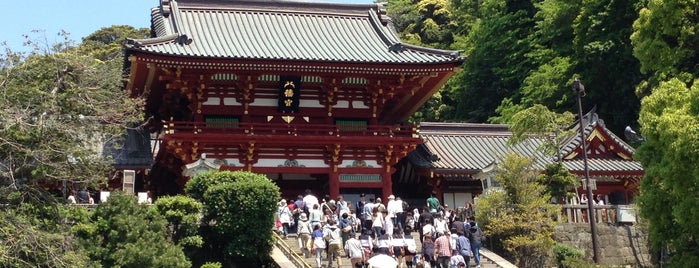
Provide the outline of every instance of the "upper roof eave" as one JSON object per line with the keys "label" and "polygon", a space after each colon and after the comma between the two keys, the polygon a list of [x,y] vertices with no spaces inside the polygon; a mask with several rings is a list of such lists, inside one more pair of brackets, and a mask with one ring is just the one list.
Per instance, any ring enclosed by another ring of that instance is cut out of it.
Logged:
{"label": "upper roof eave", "polygon": [[350,61],[346,62],[330,61],[292,60],[280,61],[276,59],[242,58],[216,58],[197,56],[175,56],[140,50],[135,46],[130,45],[125,48],[127,58],[134,55],[134,58],[141,62],[161,64],[165,66],[180,66],[184,68],[200,68],[203,66],[214,66],[218,69],[231,69],[242,68],[248,70],[255,70],[253,69],[266,70],[273,69],[277,71],[300,72],[317,72],[317,70],[335,70],[336,73],[366,73],[368,69],[373,71],[375,75],[397,74],[411,75],[428,74],[434,72],[449,72],[454,71],[455,65],[449,62],[431,63],[426,63],[407,65],[403,63],[387,62],[370,62]]}
{"label": "upper roof eave", "polygon": [[157,29],[155,38],[140,40],[129,40],[126,49],[131,52],[139,51],[169,56],[178,56],[188,58],[223,58],[238,59],[307,60],[315,62],[426,64],[444,64],[461,65],[465,60],[458,51],[434,49],[405,44],[397,37],[391,21],[381,4],[348,4],[261,0],[228,1],[224,0],[162,0],[159,8],[152,9],[152,28]]}
{"label": "upper roof eave", "polygon": [[[201,9],[209,9],[213,8],[224,9],[233,9],[254,10],[269,11],[270,4],[280,7],[283,7],[282,11],[295,11],[313,9],[321,11],[333,11],[345,13],[360,12],[369,8],[380,8],[385,12],[383,3],[348,3],[326,2],[298,1],[276,0],[176,0],[180,8]],[[170,0],[164,2],[174,2]]]}

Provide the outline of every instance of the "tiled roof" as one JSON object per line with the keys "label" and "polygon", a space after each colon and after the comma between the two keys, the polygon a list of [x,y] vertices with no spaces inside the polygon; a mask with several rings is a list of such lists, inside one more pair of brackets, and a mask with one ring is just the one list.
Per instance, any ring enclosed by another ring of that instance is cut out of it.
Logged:
{"label": "tiled roof", "polygon": [[112,143],[108,143],[103,150],[103,154],[114,161],[113,166],[118,169],[150,169],[154,162],[154,159],[151,150],[151,143],[148,129],[144,128],[138,128],[134,129],[128,129],[124,136],[120,139]]}
{"label": "tiled roof", "polygon": [[487,167],[500,161],[506,154],[513,152],[527,156],[536,156],[541,163],[537,163],[543,168],[543,164],[550,161],[538,149],[543,141],[538,139],[530,139],[514,145],[509,145],[507,142],[512,135],[506,125],[447,123],[436,123],[422,122],[420,126],[420,134],[428,151],[436,155],[437,160],[432,162],[432,170],[446,171],[478,172]]}
{"label": "tiled roof", "polygon": [[[585,128],[584,131],[586,137],[589,137],[592,132],[596,129],[598,129],[602,131],[613,140],[613,142],[619,146],[624,150],[631,154],[635,153],[635,149],[620,138],[608,129],[606,127],[603,120],[599,118],[598,114],[597,114],[594,109],[583,116],[583,124]],[[581,138],[579,134],[580,125],[578,120],[571,127],[576,134],[566,139],[562,142],[561,155],[566,156],[581,146]]]}
{"label": "tiled roof", "polygon": [[[508,152],[514,152],[526,156],[532,156],[536,158],[535,168],[541,168],[548,163],[553,163],[554,158],[543,154],[539,149],[545,140],[537,138],[531,138],[513,145],[507,143],[512,134],[506,125],[457,123],[438,123],[422,122],[420,126],[420,135],[424,141],[425,152],[429,153],[434,160],[429,168],[433,171],[448,173],[477,173],[500,161]],[[639,161],[605,157],[607,158],[588,158],[588,169],[593,176],[611,172],[618,174],[626,173],[631,174],[639,174],[643,172],[643,168]],[[584,170],[582,158],[563,160],[564,167],[571,171],[580,172]],[[579,135],[575,135],[566,140],[562,149],[562,153],[571,153],[580,143]],[[633,152],[631,147],[605,128],[602,127],[613,140],[618,145]],[[603,124],[598,118],[592,121],[587,120],[588,126],[586,130],[597,124]],[[588,116],[596,118],[596,114],[592,113]],[[414,151],[415,155],[422,152]]]}
{"label": "tiled roof", "polygon": [[425,64],[460,63],[464,60],[457,51],[438,50],[401,43],[381,4],[347,4],[300,2],[265,0],[161,0],[161,6],[152,9],[152,29],[155,37],[149,39],[131,40],[127,43],[127,50],[174,56],[226,59],[291,60],[298,61],[399,64],[404,63]]}
{"label": "tiled roof", "polygon": [[[631,160],[617,159],[593,158],[588,159],[588,168],[591,174],[598,172],[613,171],[634,173],[643,171],[643,168],[640,162]],[[584,164],[582,159],[575,159],[573,160],[564,160],[564,167],[571,171],[584,171]]]}

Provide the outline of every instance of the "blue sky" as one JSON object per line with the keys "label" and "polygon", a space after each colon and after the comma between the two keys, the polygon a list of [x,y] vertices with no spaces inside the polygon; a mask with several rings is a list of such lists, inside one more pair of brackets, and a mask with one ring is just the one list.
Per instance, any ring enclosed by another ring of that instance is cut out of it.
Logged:
{"label": "blue sky", "polygon": [[[70,33],[70,38],[78,42],[84,37],[104,27],[108,27],[112,25],[128,25],[140,28],[150,26],[150,8],[158,5],[160,0],[36,0],[32,1],[22,0],[1,0],[0,8],[3,12],[0,18],[0,42],[6,42],[11,49],[17,51],[24,51],[29,50],[22,45],[25,40],[24,35],[28,35],[33,39],[41,40],[45,38],[48,44],[52,44],[63,39],[58,34],[62,29]],[[322,2],[372,3],[372,0],[318,0]],[[38,29],[37,33],[31,32]]]}

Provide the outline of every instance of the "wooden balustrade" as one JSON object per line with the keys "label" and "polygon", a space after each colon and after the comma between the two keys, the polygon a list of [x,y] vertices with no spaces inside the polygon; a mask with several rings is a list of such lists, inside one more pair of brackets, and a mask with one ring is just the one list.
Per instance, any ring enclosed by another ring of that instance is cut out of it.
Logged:
{"label": "wooden balustrade", "polygon": [[196,133],[200,134],[213,133],[241,134],[254,135],[279,135],[302,136],[377,136],[400,137],[413,137],[417,134],[415,125],[383,125],[373,126],[369,125],[362,129],[357,128],[347,129],[341,125],[323,124],[304,124],[300,125],[272,123],[242,123],[202,122],[180,121],[170,121],[165,123],[168,134],[179,133]]}
{"label": "wooden balustrade", "polygon": [[592,217],[588,216],[588,205],[561,205],[562,211],[559,215],[559,222],[572,223],[589,223],[590,218],[598,223],[605,223],[613,225],[630,224],[634,224],[636,220],[635,212],[631,205],[594,205],[593,208]]}

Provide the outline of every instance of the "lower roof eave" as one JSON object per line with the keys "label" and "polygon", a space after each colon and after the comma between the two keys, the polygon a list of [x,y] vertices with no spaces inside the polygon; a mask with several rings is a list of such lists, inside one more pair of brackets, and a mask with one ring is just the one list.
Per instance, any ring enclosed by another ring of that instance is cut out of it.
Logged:
{"label": "lower roof eave", "polygon": [[180,67],[198,69],[206,68],[219,69],[239,69],[247,71],[254,70],[266,71],[318,72],[347,73],[388,74],[392,73],[417,75],[438,72],[452,72],[462,64],[463,60],[459,59],[434,62],[386,62],[352,61],[311,60],[295,59],[281,59],[206,57],[160,54],[136,49],[128,52],[138,61],[157,64],[161,67]]}
{"label": "lower roof eave", "polygon": [[[646,174],[644,170],[612,170],[598,171],[590,170],[589,172],[589,176],[592,177],[600,176],[623,177],[642,177]],[[570,170],[571,173],[580,175],[584,175],[586,171],[582,170]]]}
{"label": "lower roof eave", "polygon": [[467,175],[480,173],[482,171],[479,169],[453,169],[435,168],[431,168],[430,171],[437,175],[444,175],[448,176],[453,175],[459,176],[457,175]]}

